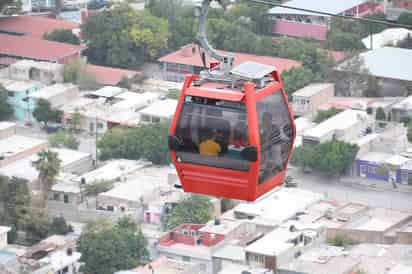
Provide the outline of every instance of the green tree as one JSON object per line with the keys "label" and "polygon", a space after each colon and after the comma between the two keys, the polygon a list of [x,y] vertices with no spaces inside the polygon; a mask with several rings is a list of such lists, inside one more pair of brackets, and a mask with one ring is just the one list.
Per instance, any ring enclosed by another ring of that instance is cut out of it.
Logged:
{"label": "green tree", "polygon": [[412,143],[412,121],[409,121],[407,124],[407,135],[408,141]]}
{"label": "green tree", "polygon": [[76,108],[75,111],[72,115],[71,117],[71,121],[72,129],[75,131],[73,132],[77,132],[81,122],[81,115],[80,113]]}
{"label": "green tree", "polygon": [[72,83],[78,85],[80,89],[85,90],[93,90],[98,89],[101,85],[97,81],[95,76],[87,70],[87,64],[82,60],[73,60],[64,65],[64,69],[63,74],[64,82]]}
{"label": "green tree", "polygon": [[45,33],[43,37],[43,38],[47,40],[54,41],[71,44],[78,45],[80,44],[80,42],[79,38],[75,35],[73,34],[72,30],[68,29],[58,29],[49,33]]}
{"label": "green tree", "polygon": [[376,111],[375,118],[377,120],[381,121],[385,121],[386,119],[386,115],[384,109],[382,107],[378,107]]}
{"label": "green tree", "polygon": [[49,217],[47,213],[44,209],[32,206],[30,206],[27,210],[26,214],[22,215],[19,221],[21,225],[22,230],[26,231],[26,239],[30,244],[34,244],[47,237],[49,232],[50,224]]}
{"label": "green tree", "polygon": [[77,150],[79,146],[79,142],[76,138],[70,131],[65,130],[61,130],[48,136],[48,140],[49,144],[53,147],[63,147],[71,149]]}
{"label": "green tree", "polygon": [[85,191],[86,195],[92,195],[94,196],[100,193],[105,192],[111,190],[114,186],[114,181],[110,180],[101,180],[93,182],[87,184],[85,187]]}
{"label": "green tree", "polygon": [[292,158],[292,164],[298,165],[304,167],[308,167],[321,173],[328,176],[339,176],[344,174],[354,161],[359,148],[358,146],[340,141],[333,140],[315,145],[304,145],[299,147],[294,150]]}
{"label": "green tree", "polygon": [[8,225],[12,225],[14,227],[19,227],[20,223],[21,216],[25,214],[28,206],[29,206],[31,201],[28,186],[26,180],[14,177],[10,178],[5,176],[0,176],[0,204],[3,204],[4,211],[1,219]]}
{"label": "green tree", "polygon": [[40,122],[43,122],[46,128],[47,128],[49,122],[59,122],[59,117],[61,117],[61,113],[59,111],[52,108],[50,102],[44,99],[39,99],[36,104],[36,106],[33,112],[33,115],[36,120]]}
{"label": "green tree", "polygon": [[64,235],[70,232],[73,232],[73,227],[67,223],[64,217],[54,217],[50,225],[48,233],[50,235],[56,235],[54,234],[60,235]]}
{"label": "green tree", "polygon": [[355,33],[336,31],[331,31],[328,35],[326,43],[326,47],[329,49],[340,51],[347,51],[363,49],[364,47],[362,43],[361,42],[360,37],[359,35]]}
{"label": "green tree", "polygon": [[326,110],[325,111],[321,110],[318,111],[314,120],[315,123],[320,123],[334,116],[342,111],[341,109],[333,108]]}
{"label": "green tree", "polygon": [[176,99],[176,100],[178,99],[180,94],[180,90],[178,89],[169,89],[167,96],[168,98],[172,99]]}
{"label": "green tree", "polygon": [[43,150],[37,154],[38,159],[32,162],[32,165],[36,168],[39,173],[38,178],[41,187],[42,199],[42,203],[43,207],[45,207],[48,199],[49,193],[52,187],[56,180],[56,178],[59,173],[60,168],[61,164],[61,160],[58,158],[58,154],[50,150]]}
{"label": "green tree", "polygon": [[3,120],[10,118],[13,114],[13,109],[9,103],[7,102],[8,96],[7,90],[0,84],[0,121]]}
{"label": "green tree", "polygon": [[399,16],[397,21],[399,24],[403,24],[407,25],[412,26],[412,14],[410,13],[404,12],[406,13],[403,13]]}
{"label": "green tree", "polygon": [[119,5],[112,9],[103,11],[89,18],[86,23],[82,25],[82,32],[86,41],[88,46],[87,55],[90,62],[103,65],[128,68],[139,68],[145,61],[152,60],[159,55],[160,51],[167,47],[168,31],[168,25],[166,20],[154,16],[147,12],[135,11],[126,5]]}
{"label": "green tree", "polygon": [[167,137],[168,135],[169,121],[152,124],[147,124],[140,126],[137,128],[125,128],[117,127],[110,130],[103,135],[99,140],[97,144],[100,152],[99,156],[101,160],[105,160],[113,158],[140,159],[145,159],[157,164],[165,164],[169,163],[169,152],[167,144]]}
{"label": "green tree", "polygon": [[101,220],[89,223],[83,231],[78,242],[78,249],[82,254],[81,260],[85,263],[83,272],[87,274],[111,274],[120,270],[133,268],[148,261],[149,254],[146,248],[147,242],[142,233],[131,220],[122,218],[115,224],[108,221]]}
{"label": "green tree", "polygon": [[167,228],[171,229],[181,224],[188,223],[203,224],[210,220],[212,216],[213,207],[208,198],[203,196],[195,195],[186,198],[181,201],[174,207],[168,220],[167,221]]}
{"label": "green tree", "polygon": [[288,95],[289,99],[291,98],[293,93],[299,89],[300,89],[311,83],[314,79],[314,75],[310,69],[303,67],[299,67],[301,68],[294,68],[282,72],[281,77],[285,88]]}

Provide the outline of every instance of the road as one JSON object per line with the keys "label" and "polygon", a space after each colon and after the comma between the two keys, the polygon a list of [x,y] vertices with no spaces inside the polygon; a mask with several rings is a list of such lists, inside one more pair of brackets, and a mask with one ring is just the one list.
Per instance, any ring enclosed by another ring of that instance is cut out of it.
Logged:
{"label": "road", "polygon": [[[288,175],[292,176],[298,183],[300,188],[310,190],[324,195],[326,199],[347,202],[355,202],[365,204],[374,207],[381,207],[404,211],[412,212],[412,193],[408,193],[367,188],[360,186],[359,187],[349,186],[341,183],[336,179],[328,180],[312,174],[308,175],[295,168],[293,168],[288,170]],[[386,182],[376,182],[384,184]]]}

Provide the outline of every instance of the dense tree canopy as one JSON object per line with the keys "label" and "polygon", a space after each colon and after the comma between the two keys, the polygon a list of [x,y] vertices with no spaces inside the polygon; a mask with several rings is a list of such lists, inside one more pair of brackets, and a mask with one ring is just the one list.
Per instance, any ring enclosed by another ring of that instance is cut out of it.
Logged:
{"label": "dense tree canopy", "polygon": [[78,242],[78,248],[82,255],[81,261],[85,263],[83,270],[84,274],[111,274],[117,271],[121,270],[134,268],[141,264],[144,264],[148,259],[149,255],[146,248],[147,242],[143,235],[134,222],[127,218],[122,218],[115,224],[102,220],[90,223],[86,226],[81,235]]}
{"label": "dense tree canopy", "polygon": [[397,22],[400,24],[403,24],[412,26],[412,13],[410,13],[404,12],[406,13],[402,13],[399,17]]}
{"label": "dense tree canopy", "polygon": [[99,154],[100,159],[104,160],[114,158],[139,159],[146,159],[156,164],[167,164],[169,160],[167,141],[169,122],[162,122],[160,123],[143,125],[136,128],[122,128],[120,127],[114,128],[103,135],[98,142]]}
{"label": "dense tree canopy", "polygon": [[46,40],[55,41],[59,42],[73,44],[78,45],[81,43],[80,42],[79,38],[75,35],[73,34],[72,30],[68,29],[58,29],[44,35],[44,37]]}
{"label": "dense tree canopy", "polygon": [[386,120],[386,114],[383,108],[382,107],[378,107],[376,110],[375,119],[378,120],[382,121]]}
{"label": "dense tree canopy", "polygon": [[168,220],[167,221],[167,228],[171,229],[181,224],[188,223],[199,224],[203,224],[210,220],[212,215],[213,209],[212,205],[207,197],[197,195],[193,195],[180,201],[178,205],[174,207]]}
{"label": "dense tree canopy", "polygon": [[310,168],[328,176],[339,176],[344,174],[353,162],[358,151],[359,147],[356,145],[334,140],[318,144],[319,145],[304,145],[295,149],[293,153],[291,163],[297,165]]}
{"label": "dense tree canopy", "polygon": [[65,64],[63,74],[64,82],[72,83],[79,86],[80,89],[85,90],[93,90],[97,89],[101,86],[97,81],[95,75],[91,74],[86,68],[86,63],[82,60],[72,60]]}
{"label": "dense tree canopy", "polygon": [[325,111],[320,110],[318,111],[314,120],[315,123],[320,123],[324,121],[341,112],[342,111],[341,109],[331,108],[332,109],[324,110]]}
{"label": "dense tree canopy", "polygon": [[43,122],[44,123],[46,127],[49,122],[60,122],[59,119],[61,116],[61,112],[52,108],[50,102],[44,99],[39,99],[36,104],[36,106],[33,112],[33,115],[35,119],[39,122]]}
{"label": "dense tree canopy", "polygon": [[300,89],[311,83],[314,79],[315,77],[311,70],[307,68],[303,67],[299,68],[293,68],[289,70],[285,71],[282,72],[281,76],[284,86],[289,97],[290,98],[293,93],[299,89]]}
{"label": "dense tree canopy", "polygon": [[88,18],[85,24],[82,25],[82,32],[86,41],[88,46],[87,55],[89,61],[96,64],[127,68],[139,68],[145,61],[152,60],[158,56],[161,51],[167,47],[168,31],[168,25],[166,20],[156,17],[145,11],[135,11],[125,4],[123,4],[111,9],[100,12]]}
{"label": "dense tree canopy", "polygon": [[13,109],[9,103],[7,102],[8,96],[7,90],[0,84],[0,121],[8,118],[13,115]]}
{"label": "dense tree canopy", "polygon": [[67,130],[61,130],[57,132],[48,136],[48,140],[49,144],[53,147],[64,147],[70,149],[77,149],[79,146],[79,142],[76,138],[73,133]]}

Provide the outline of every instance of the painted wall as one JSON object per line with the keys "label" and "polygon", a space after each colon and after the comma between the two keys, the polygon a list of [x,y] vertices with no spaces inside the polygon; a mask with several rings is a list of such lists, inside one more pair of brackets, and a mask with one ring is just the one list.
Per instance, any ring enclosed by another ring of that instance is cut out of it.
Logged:
{"label": "painted wall", "polygon": [[8,100],[9,104],[13,107],[14,113],[15,118],[20,121],[35,121],[34,117],[33,117],[32,113],[35,107],[35,104],[33,100],[29,100],[29,102],[23,100],[27,97],[27,96],[37,91],[42,88],[42,84],[36,83],[31,86],[31,87],[24,90],[14,90],[8,89]]}

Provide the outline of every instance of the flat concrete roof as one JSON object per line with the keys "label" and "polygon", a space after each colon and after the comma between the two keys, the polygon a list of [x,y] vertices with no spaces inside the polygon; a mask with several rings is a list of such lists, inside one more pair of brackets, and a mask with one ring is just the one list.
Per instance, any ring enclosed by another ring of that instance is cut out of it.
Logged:
{"label": "flat concrete roof", "polygon": [[45,140],[35,138],[19,135],[14,135],[7,138],[3,139],[0,140],[0,155],[4,156],[6,158],[10,157],[16,154],[21,153],[27,150],[40,145],[47,144],[47,141]]}
{"label": "flat concrete roof", "polygon": [[41,98],[47,100],[57,95],[64,93],[68,90],[71,89],[76,88],[76,86],[70,83],[64,83],[66,84],[59,83],[49,86],[47,86],[37,91],[29,96],[29,97],[39,99]]}
{"label": "flat concrete roof", "polygon": [[368,231],[380,231],[384,232],[403,221],[412,215],[409,213],[393,210],[381,208],[373,208],[363,214],[363,216],[356,220],[347,224],[344,228],[352,229]]}
{"label": "flat concrete roof", "polygon": [[262,238],[253,243],[245,248],[246,252],[269,256],[279,256],[284,252],[296,246],[292,243],[288,242],[291,238],[295,237],[301,232],[291,232],[286,228],[277,228],[266,235]]}
{"label": "flat concrete roof", "polygon": [[351,127],[357,123],[362,119],[367,119],[367,113],[364,111],[349,109],[339,113],[323,122],[312,128],[305,131],[304,136],[305,137],[320,138],[325,135],[335,130],[345,130]]}
{"label": "flat concrete roof", "polygon": [[126,91],[125,90],[119,87],[111,86],[105,86],[91,93],[93,95],[100,97],[110,98],[113,97],[117,96],[121,93]]}
{"label": "flat concrete roof", "polygon": [[255,216],[255,219],[249,220],[254,223],[256,218],[257,219],[265,221],[272,224],[278,224],[283,222],[289,218],[294,216],[298,211],[303,211],[308,207],[323,199],[321,194],[297,188],[279,188],[254,202],[246,203],[241,203],[234,208],[234,212],[245,214],[249,216]]}
{"label": "flat concrete roof", "polygon": [[304,87],[305,88],[300,89],[293,93],[293,97],[297,96],[304,97],[310,97],[322,91],[327,88],[333,87],[335,85],[332,83],[315,83]]}
{"label": "flat concrete roof", "polygon": [[164,100],[160,100],[155,102],[149,106],[139,111],[140,114],[145,115],[155,116],[159,117],[170,118],[174,115],[178,101],[173,99],[166,99]]}

